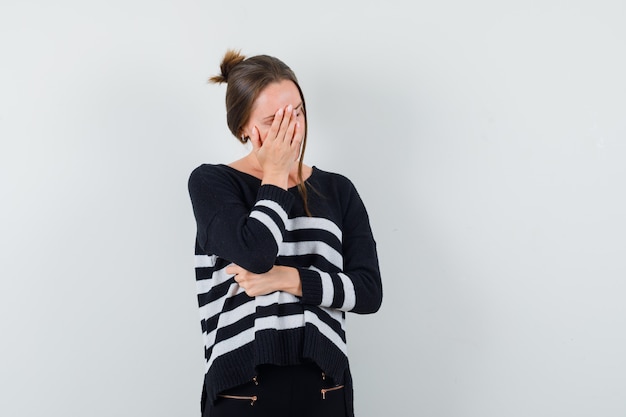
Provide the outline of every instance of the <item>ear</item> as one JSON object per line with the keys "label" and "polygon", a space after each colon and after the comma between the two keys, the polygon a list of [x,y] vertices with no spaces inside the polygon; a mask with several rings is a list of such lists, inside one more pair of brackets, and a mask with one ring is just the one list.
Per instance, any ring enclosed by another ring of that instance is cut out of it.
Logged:
{"label": "ear", "polygon": [[247,136],[244,130],[242,128],[239,132],[238,137],[239,141],[244,144],[246,143],[246,138]]}

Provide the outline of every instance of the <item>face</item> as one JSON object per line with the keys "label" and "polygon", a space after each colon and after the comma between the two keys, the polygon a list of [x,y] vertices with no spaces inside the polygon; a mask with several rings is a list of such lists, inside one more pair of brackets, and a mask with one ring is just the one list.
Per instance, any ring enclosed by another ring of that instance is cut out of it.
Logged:
{"label": "face", "polygon": [[261,141],[263,142],[269,130],[275,115],[278,109],[283,108],[291,104],[297,112],[299,121],[303,129],[305,128],[305,119],[303,111],[303,104],[297,87],[292,81],[288,80],[278,82],[267,85],[260,93],[253,105],[250,118],[248,122],[243,129],[244,136],[250,136],[253,127],[256,126],[260,134]]}

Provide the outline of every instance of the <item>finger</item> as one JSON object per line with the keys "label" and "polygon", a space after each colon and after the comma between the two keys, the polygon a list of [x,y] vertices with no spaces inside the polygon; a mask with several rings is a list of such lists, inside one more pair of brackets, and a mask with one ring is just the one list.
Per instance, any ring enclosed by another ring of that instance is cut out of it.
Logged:
{"label": "finger", "polygon": [[291,144],[291,148],[294,153],[294,159],[296,160],[300,157],[301,147],[304,138],[304,134],[301,123],[297,122],[296,125],[294,135]]}
{"label": "finger", "polygon": [[277,135],[277,139],[282,140],[282,141],[287,140],[291,141],[291,136],[287,135],[291,122],[293,114],[293,107],[290,103],[287,107],[284,113],[284,115],[280,125],[280,128]]}
{"label": "finger", "polygon": [[292,110],[291,115],[292,113],[292,116],[287,129],[285,137],[286,140],[289,140],[290,144],[292,142],[294,138],[294,134],[296,129],[296,125],[299,124],[297,118],[297,114],[296,110]]}
{"label": "finger", "polygon": [[225,270],[226,273],[229,274],[235,274],[239,273],[240,267],[237,265],[233,263],[233,264],[228,265]]}
{"label": "finger", "polygon": [[283,118],[284,108],[279,108],[276,113],[266,137],[266,141],[268,140],[273,141],[277,137]]}

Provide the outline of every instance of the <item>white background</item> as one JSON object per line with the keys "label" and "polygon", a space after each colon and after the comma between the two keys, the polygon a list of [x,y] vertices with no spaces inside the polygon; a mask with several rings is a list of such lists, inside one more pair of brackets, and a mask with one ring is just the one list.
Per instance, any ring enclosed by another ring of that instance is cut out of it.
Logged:
{"label": "white background", "polygon": [[378,245],[385,292],[382,310],[371,316],[349,315],[348,333],[358,417],[399,416],[459,417],[626,416],[626,195],[626,4],[622,1],[326,1],[38,1],[2,1],[0,11],[0,367],[0,416],[198,416],[203,367],[201,332],[196,305],[192,254],[195,226],[186,188],[189,172],[202,162],[228,162],[246,153],[225,127],[224,86],[207,85],[227,48],[236,48],[248,55],[264,53],[282,58],[298,75],[307,100],[310,130],[307,162],[346,175],[356,184],[367,206]]}

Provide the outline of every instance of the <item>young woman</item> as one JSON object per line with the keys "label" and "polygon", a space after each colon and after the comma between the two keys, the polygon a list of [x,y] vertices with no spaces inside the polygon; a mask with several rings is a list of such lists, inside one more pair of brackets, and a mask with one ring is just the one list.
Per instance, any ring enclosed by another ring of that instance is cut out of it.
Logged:
{"label": "young woman", "polygon": [[372,313],[379,309],[382,299],[382,288],[376,249],[366,210],[353,184],[343,176],[303,164],[307,133],[306,107],[303,94],[293,71],[277,58],[263,55],[246,58],[237,52],[228,50],[221,64],[221,74],[209,79],[215,83],[227,83],[226,97],[227,125],[236,138],[252,145],[249,155],[229,164],[202,164],[191,173],[188,186],[197,224],[195,251],[198,298],[205,349],[206,367],[201,407],[203,416],[350,417],[354,415],[351,376],[348,363],[344,326],[345,312]]}

